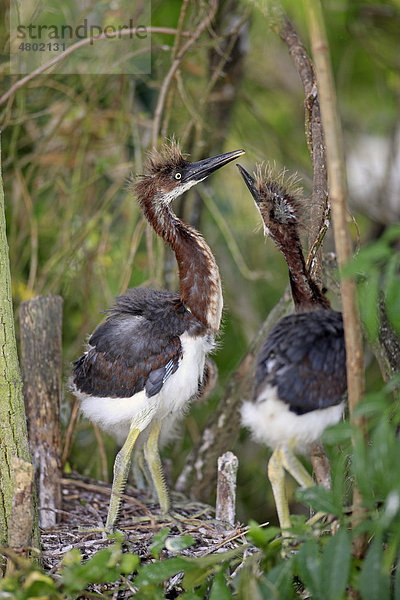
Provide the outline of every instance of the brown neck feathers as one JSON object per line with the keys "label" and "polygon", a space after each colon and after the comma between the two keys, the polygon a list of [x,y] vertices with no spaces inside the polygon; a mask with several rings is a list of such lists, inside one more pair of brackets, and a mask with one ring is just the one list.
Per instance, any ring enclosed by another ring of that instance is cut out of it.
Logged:
{"label": "brown neck feathers", "polygon": [[179,271],[181,300],[194,316],[213,332],[217,332],[219,328],[222,314],[222,291],[218,267],[211,250],[199,232],[178,218],[170,209],[168,204],[158,200],[142,204],[145,215],[155,230],[173,249],[177,260]]}
{"label": "brown neck feathers", "polygon": [[295,228],[293,228],[289,239],[281,240],[277,240],[277,244],[284,256],[289,268],[289,276],[292,295],[296,311],[300,311],[309,308],[330,308],[330,303],[329,301],[312,278],[306,266],[299,237]]}

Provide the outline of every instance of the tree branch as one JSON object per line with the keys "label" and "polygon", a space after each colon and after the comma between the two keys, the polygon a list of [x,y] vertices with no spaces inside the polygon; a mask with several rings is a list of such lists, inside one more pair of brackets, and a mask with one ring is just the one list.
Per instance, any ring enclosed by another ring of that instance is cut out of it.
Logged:
{"label": "tree branch", "polygon": [[[104,33],[98,36],[83,39],[70,46],[65,50],[46,63],[42,65],[27,75],[16,82],[4,95],[0,97],[0,106],[6,102],[16,91],[24,86],[30,81],[43,73],[53,66],[66,58],[66,57],[80,48],[99,41],[119,36],[125,36],[134,34],[138,30],[135,28],[129,28],[113,33],[111,32],[106,34]],[[148,27],[146,30],[148,34],[157,33],[171,35],[177,35],[178,29],[159,27]],[[183,37],[190,37],[192,36],[191,32],[182,31],[178,33]]]}
{"label": "tree branch", "polygon": [[[348,220],[346,176],[340,120],[338,112],[335,87],[331,65],[329,47],[321,7],[319,0],[304,0],[308,12],[310,36],[319,85],[322,120],[326,138],[327,160],[334,227],[335,242],[339,271],[352,259],[352,251]],[[355,281],[349,278],[341,277],[341,289],[347,360],[347,377],[350,421],[358,427],[364,429],[364,422],[355,416],[355,410],[364,394],[364,366],[361,327],[357,303]],[[362,499],[355,485],[353,496],[353,527],[363,519]],[[353,548],[356,555],[361,557],[366,549],[366,536],[359,536],[355,541]]]}
{"label": "tree branch", "polygon": [[189,49],[197,40],[203,32],[211,23],[215,15],[218,5],[218,0],[210,0],[210,9],[195,31],[192,36],[181,48],[177,53],[166,76],[163,81],[160,91],[154,115],[153,125],[152,142],[154,148],[157,144],[157,142],[161,118],[166,96],[168,90],[173,77],[179,67],[184,56]]}
{"label": "tree branch", "polygon": [[[309,250],[306,262],[307,266],[316,282],[320,287],[322,280],[322,243],[329,225],[330,215],[330,209],[328,201],[328,187],[325,143],[320,111],[317,82],[314,65],[308,54],[293,25],[280,6],[275,6],[272,10],[272,26],[275,31],[286,44],[293,60],[304,90],[305,98],[305,135],[308,148],[313,167],[313,177],[312,200],[310,207],[310,220],[308,228],[308,238]],[[330,465],[323,447],[321,443],[314,443],[310,451],[310,458],[318,483],[324,487],[329,488],[331,484]]]}
{"label": "tree branch", "polygon": [[281,8],[275,7],[272,13],[273,28],[286,44],[293,60],[303,86],[305,97],[305,135],[313,167],[313,184],[312,201],[310,209],[310,223],[308,229],[308,241],[310,250],[307,260],[316,283],[321,284],[322,274],[322,260],[321,243],[329,223],[328,187],[325,142],[321,118],[317,81],[314,66],[293,25]]}

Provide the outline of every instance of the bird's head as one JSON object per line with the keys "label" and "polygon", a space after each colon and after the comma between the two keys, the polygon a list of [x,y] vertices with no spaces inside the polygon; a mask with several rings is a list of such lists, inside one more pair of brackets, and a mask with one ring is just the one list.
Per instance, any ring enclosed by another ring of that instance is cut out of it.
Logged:
{"label": "bird's head", "polygon": [[196,162],[190,162],[182,153],[178,144],[173,139],[170,143],[164,144],[160,150],[153,150],[149,155],[144,175],[140,176],[133,184],[133,188],[140,202],[144,204],[148,200],[157,200],[163,204],[168,204],[175,198],[187,191],[193,186],[207,178],[213,172],[242,155],[245,150],[239,150],[204,159]]}
{"label": "bird's head", "polygon": [[277,172],[275,168],[269,165],[265,167],[258,165],[253,178],[241,165],[237,166],[255,202],[257,208],[263,220],[264,234],[270,238],[280,248],[284,247],[289,239],[298,238],[298,230],[301,212],[301,207],[299,181],[296,175],[286,177],[286,171]]}

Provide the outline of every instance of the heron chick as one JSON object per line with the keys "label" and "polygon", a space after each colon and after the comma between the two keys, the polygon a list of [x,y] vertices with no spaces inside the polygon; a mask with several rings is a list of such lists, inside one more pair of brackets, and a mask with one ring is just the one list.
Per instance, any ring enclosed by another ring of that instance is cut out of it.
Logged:
{"label": "heron chick", "polygon": [[107,317],[91,335],[86,352],[74,362],[72,389],[80,401],[82,413],[104,430],[125,441],[115,460],[111,499],[105,528],[109,533],[115,529],[134,446],[143,446],[144,454],[163,514],[170,510],[170,500],[162,469],[158,446],[159,435],[164,423],[173,424],[174,419],[179,419],[201,386],[207,354],[213,350],[215,337],[219,329],[223,304],[219,271],[211,250],[199,232],[176,216],[171,209],[171,202],[215,171],[243,154],[243,149],[190,163],[182,154],[178,145],[172,141],[150,155],[145,174],[133,180],[132,189],[146,218],[156,232],[174,251],[179,269],[180,293],[140,288],[133,288],[117,298]]}
{"label": "heron chick", "polygon": [[253,401],[244,402],[241,411],[243,425],[250,429],[256,440],[270,447],[273,451],[268,464],[268,474],[272,488],[281,529],[289,529],[291,524],[285,488],[285,469],[303,488],[314,484],[313,480],[294,453],[308,453],[311,445],[319,439],[327,426],[337,423],[341,419],[347,387],[346,376],[346,356],[342,314],[331,309],[329,301],[312,278],[304,259],[299,231],[302,208],[298,190],[292,188],[291,181],[287,182],[282,174],[275,175],[273,169],[259,167],[253,177],[241,166],[237,165],[263,221],[264,234],[269,237],[283,254],[289,269],[289,277],[295,309],[295,313],[281,319],[269,333],[257,358],[254,395]]}

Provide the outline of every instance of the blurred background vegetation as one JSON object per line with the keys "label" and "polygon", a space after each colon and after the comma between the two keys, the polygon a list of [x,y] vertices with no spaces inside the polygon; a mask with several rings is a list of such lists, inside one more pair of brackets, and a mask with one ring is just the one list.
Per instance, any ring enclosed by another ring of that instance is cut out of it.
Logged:
{"label": "blurred background vegetation", "polygon": [[[186,39],[160,33],[152,35],[152,67],[150,75],[91,76],[42,74],[17,91],[0,106],[3,169],[16,324],[20,302],[39,294],[60,294],[64,300],[63,348],[64,376],[63,428],[68,426],[72,402],[67,385],[71,361],[81,355],[85,340],[102,318],[102,311],[113,304],[113,298],[129,286],[177,287],[175,262],[145,225],[139,208],[126,186],[130,173],[141,173],[146,151],[152,146],[152,140],[174,135],[193,159],[243,147],[247,151],[242,164],[251,169],[257,161],[269,160],[300,174],[306,199],[311,197],[312,170],[304,134],[304,98],[300,80],[284,43],[271,29],[264,2],[231,0],[220,3],[216,18],[184,56],[167,91],[159,128],[155,128],[154,116],[159,96],[174,57]],[[370,1],[325,0],[324,6],[346,147],[351,209],[360,231],[353,230],[354,239],[362,248],[375,247],[389,227],[400,220],[400,55],[399,51],[400,5],[398,0]],[[180,436],[162,454],[170,459],[170,478],[175,479],[233,372],[263,320],[281,296],[288,282],[285,262],[270,242],[264,241],[257,212],[233,164],[215,175],[175,206],[177,213],[199,227],[215,254],[223,280],[225,308],[220,347],[214,357],[219,369],[219,384],[205,403],[194,403]],[[238,518],[275,521],[275,510],[269,495],[266,475],[267,453],[243,433],[233,449],[240,456]],[[110,479],[115,447],[113,440],[102,435],[107,454],[106,465],[91,423],[82,421],[78,424],[66,467],[92,477]],[[194,31],[210,10],[208,1],[152,0],[152,27],[177,27],[181,16],[183,31]],[[300,3],[287,1],[283,5],[308,48],[307,29]],[[368,392],[380,389],[383,380],[372,351],[366,350]],[[2,94],[19,78],[8,75],[8,57],[5,44],[1,49]],[[391,236],[390,248],[399,250],[398,234]],[[325,252],[333,251],[331,232],[325,242]],[[2,22],[1,41],[7,38],[6,24]],[[372,261],[379,280],[381,263]]]}

